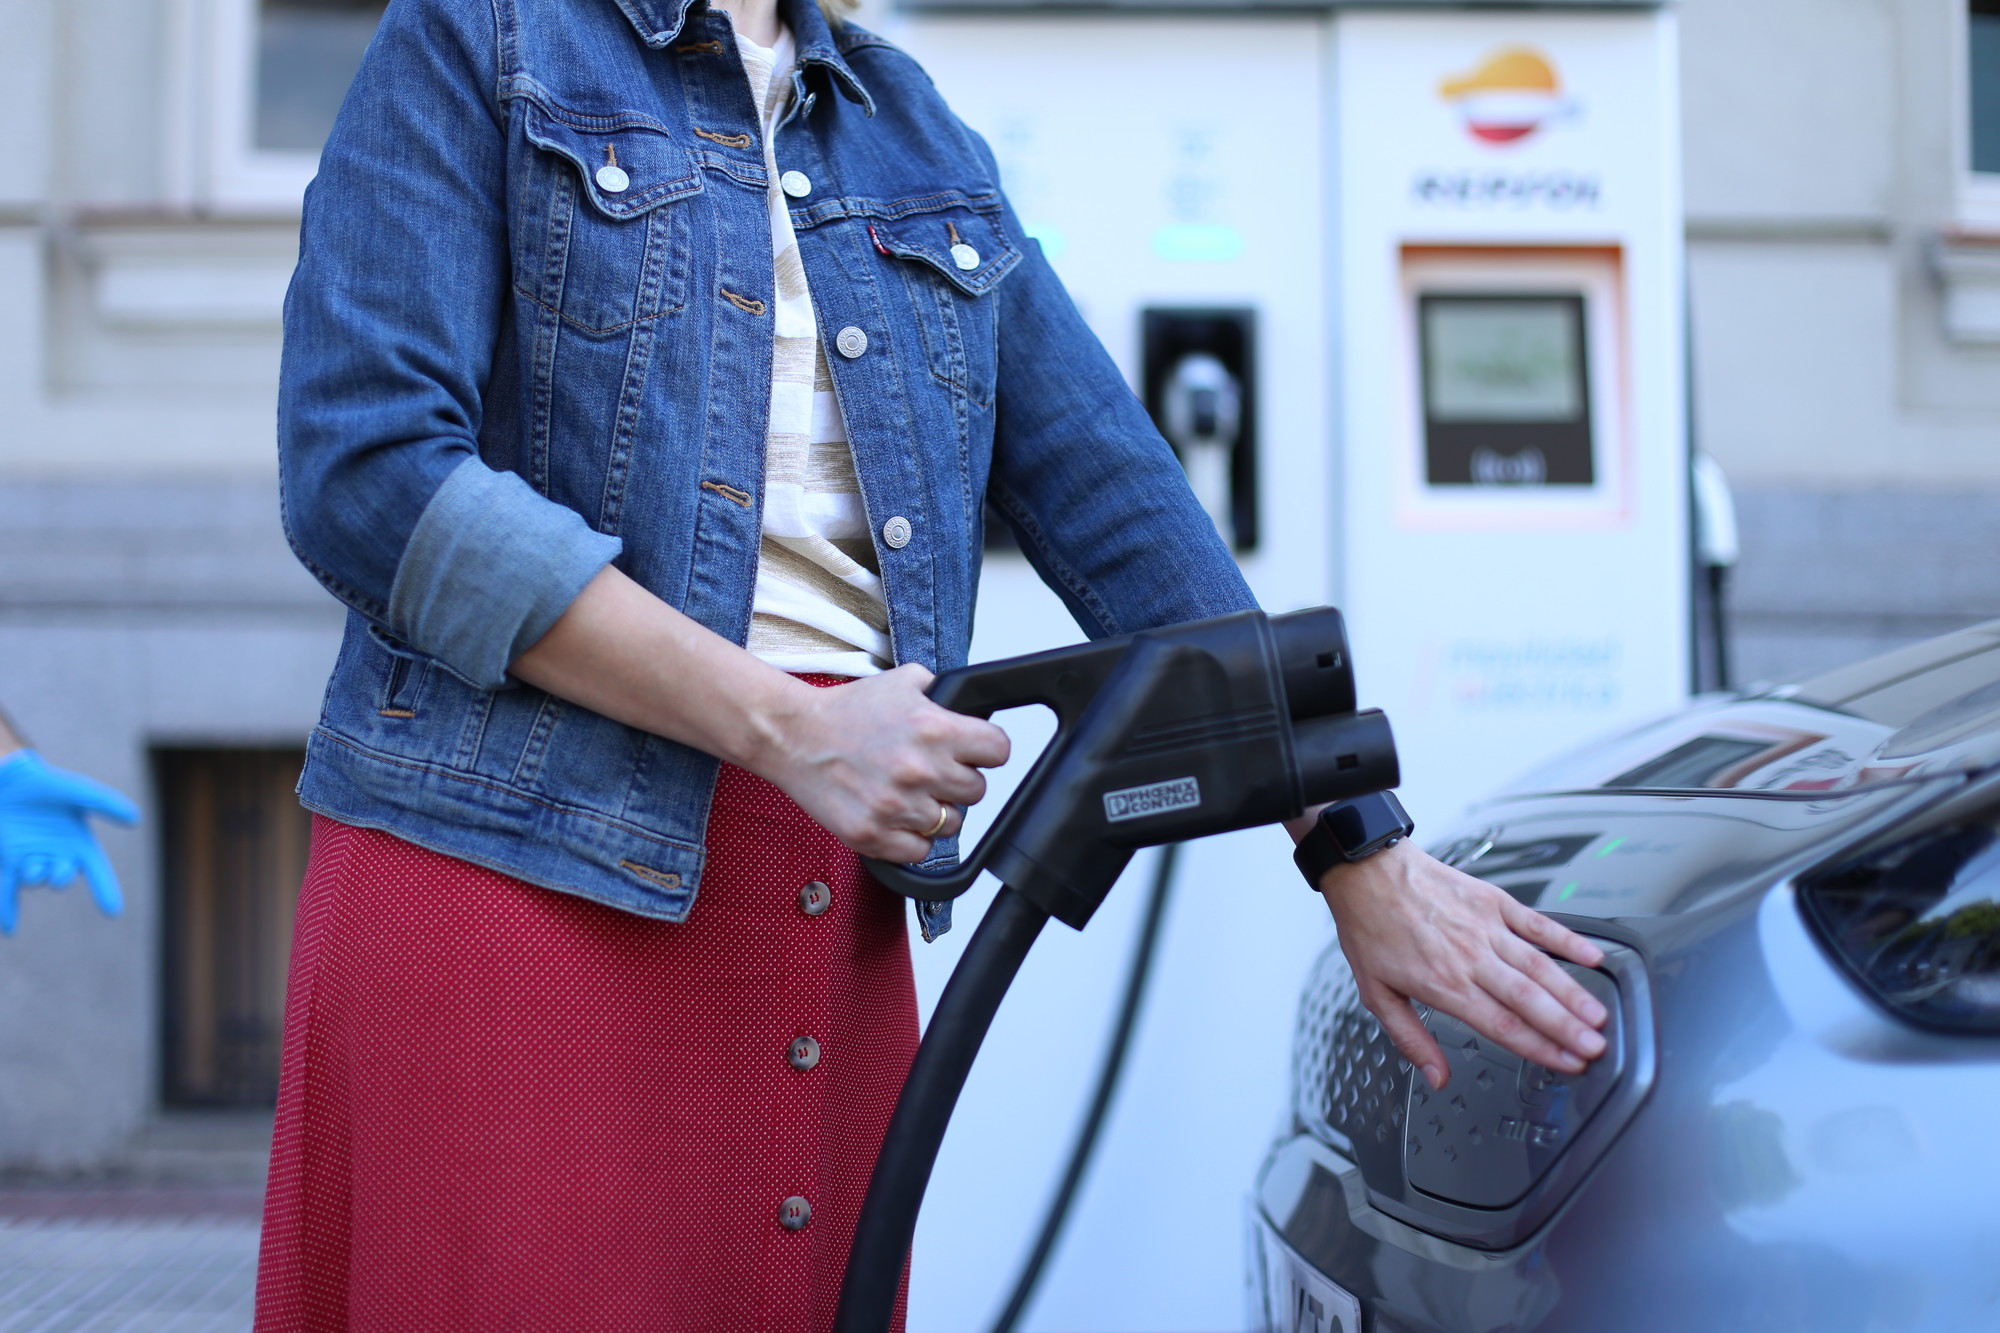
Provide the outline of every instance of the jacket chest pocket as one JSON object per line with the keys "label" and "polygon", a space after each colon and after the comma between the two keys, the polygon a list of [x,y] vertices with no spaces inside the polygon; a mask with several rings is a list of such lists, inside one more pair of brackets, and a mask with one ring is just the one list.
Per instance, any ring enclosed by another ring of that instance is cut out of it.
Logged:
{"label": "jacket chest pocket", "polygon": [[998,306],[991,293],[1021,257],[999,228],[997,215],[958,206],[869,222],[877,247],[899,261],[933,375],[982,408],[992,404],[997,370]]}
{"label": "jacket chest pocket", "polygon": [[633,116],[590,116],[523,103],[525,188],[516,195],[514,272],[517,291],[585,333],[611,335],[684,307],[687,299],[691,242],[686,199],[701,190],[701,181],[687,153],[652,122]]}

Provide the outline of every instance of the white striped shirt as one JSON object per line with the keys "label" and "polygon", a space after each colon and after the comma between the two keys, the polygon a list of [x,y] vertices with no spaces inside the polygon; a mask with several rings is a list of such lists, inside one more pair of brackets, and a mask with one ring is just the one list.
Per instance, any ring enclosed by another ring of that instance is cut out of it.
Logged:
{"label": "white striped shirt", "polygon": [[773,382],[767,431],[761,540],[748,649],[758,658],[792,674],[812,672],[851,677],[876,674],[892,665],[885,597],[849,445],[821,343],[774,150],[775,129],[789,103],[795,52],[790,32],[782,29],[774,50],[737,36],[736,40],[762,124],[775,274]]}

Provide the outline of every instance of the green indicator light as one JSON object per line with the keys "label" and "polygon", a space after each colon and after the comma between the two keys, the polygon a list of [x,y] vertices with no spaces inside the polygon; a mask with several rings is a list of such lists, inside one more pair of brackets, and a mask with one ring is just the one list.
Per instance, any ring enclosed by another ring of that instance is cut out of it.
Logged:
{"label": "green indicator light", "polygon": [[1595,855],[1599,858],[1607,857],[1629,840],[1625,838],[1619,838],[1613,840],[1600,849]]}
{"label": "green indicator light", "polygon": [[1219,262],[1235,260],[1241,256],[1244,246],[1242,235],[1235,228],[1220,225],[1176,224],[1160,227],[1153,233],[1152,244],[1155,255],[1164,260],[1186,262]]}
{"label": "green indicator light", "polygon": [[1575,892],[1579,886],[1578,882],[1573,881],[1564,885],[1557,895],[1557,901],[1567,901]]}

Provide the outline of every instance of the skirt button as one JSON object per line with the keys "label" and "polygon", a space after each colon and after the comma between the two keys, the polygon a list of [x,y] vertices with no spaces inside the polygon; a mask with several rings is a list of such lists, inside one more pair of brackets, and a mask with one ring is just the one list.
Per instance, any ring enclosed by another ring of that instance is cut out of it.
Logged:
{"label": "skirt button", "polygon": [[812,1209],[809,1201],[801,1196],[790,1196],[782,1202],[779,1212],[780,1223],[786,1230],[797,1231],[802,1229],[810,1222]]}
{"label": "skirt button", "polygon": [[817,916],[828,910],[832,901],[832,890],[823,882],[815,880],[808,883],[799,890],[798,899],[800,909],[806,916]]}

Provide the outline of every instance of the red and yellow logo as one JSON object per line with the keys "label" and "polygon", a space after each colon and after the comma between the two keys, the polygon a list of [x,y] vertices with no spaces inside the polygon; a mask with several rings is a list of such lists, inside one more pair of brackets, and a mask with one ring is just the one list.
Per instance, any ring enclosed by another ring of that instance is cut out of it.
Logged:
{"label": "red and yellow logo", "polygon": [[1547,124],[1575,113],[1576,105],[1565,96],[1557,69],[1547,57],[1527,47],[1514,47],[1493,52],[1471,73],[1447,79],[1439,87],[1440,96],[1457,108],[1469,133],[1483,142],[1498,145],[1523,141]]}

